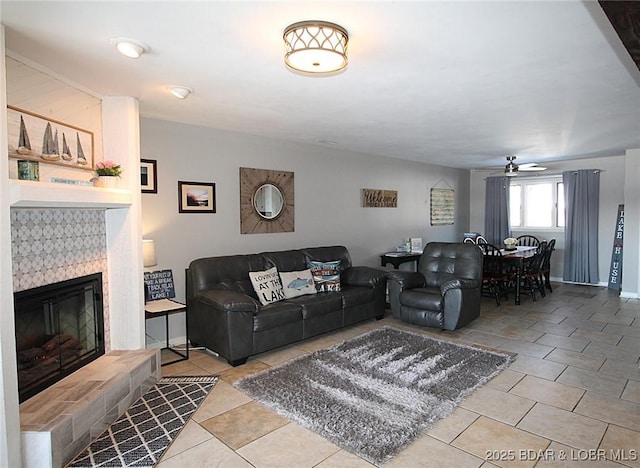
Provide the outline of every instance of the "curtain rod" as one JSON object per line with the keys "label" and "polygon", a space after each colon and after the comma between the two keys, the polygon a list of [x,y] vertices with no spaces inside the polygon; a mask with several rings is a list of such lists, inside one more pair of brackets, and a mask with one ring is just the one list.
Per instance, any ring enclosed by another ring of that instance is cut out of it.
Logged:
{"label": "curtain rod", "polygon": [[[562,172],[558,173],[530,174],[510,178],[510,180],[525,179],[540,178],[551,177],[555,177],[562,176]],[[605,172],[605,170],[597,169],[593,169],[593,173]],[[577,174],[579,171],[563,171],[566,172],[572,172],[572,174]],[[486,181],[490,177],[486,177],[482,179]],[[489,176],[492,177],[507,177],[505,176]]]}

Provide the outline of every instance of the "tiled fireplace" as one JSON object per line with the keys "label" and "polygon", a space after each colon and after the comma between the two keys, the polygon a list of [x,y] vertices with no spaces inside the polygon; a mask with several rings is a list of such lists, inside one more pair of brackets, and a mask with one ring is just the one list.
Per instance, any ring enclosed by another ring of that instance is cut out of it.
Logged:
{"label": "tiled fireplace", "polygon": [[118,417],[128,406],[154,383],[161,374],[158,350],[110,350],[110,316],[108,290],[108,208],[12,208],[11,210],[11,238],[14,296],[30,295],[29,291],[39,291],[44,286],[93,277],[100,278],[103,341],[106,354],[88,363],[61,380],[30,397],[20,405],[20,423],[23,448],[22,461],[24,467],[38,467],[42,466],[61,467]]}
{"label": "tiled fireplace", "polygon": [[14,293],[96,273],[102,273],[103,289],[103,299],[104,341],[109,352],[109,326],[107,257],[105,211],[96,209],[33,209],[11,208],[11,233]]}

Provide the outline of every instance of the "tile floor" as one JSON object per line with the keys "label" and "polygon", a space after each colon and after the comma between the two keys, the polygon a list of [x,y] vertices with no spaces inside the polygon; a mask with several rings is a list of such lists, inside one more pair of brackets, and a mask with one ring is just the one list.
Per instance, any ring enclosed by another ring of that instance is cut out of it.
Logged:
{"label": "tile floor", "polygon": [[255,402],[232,386],[237,379],[379,327],[392,326],[451,340],[504,350],[518,355],[512,365],[465,400],[457,409],[385,465],[391,467],[589,466],[600,467],[626,466],[640,467],[640,301],[621,299],[607,288],[554,284],[554,292],[534,303],[525,296],[520,307],[504,302],[499,308],[491,298],[483,298],[481,317],[465,328],[450,333],[413,326],[394,320],[388,310],[385,319],[368,321],[343,330],[250,358],[245,365],[232,368],[224,360],[204,351],[193,351],[190,360],[163,367],[163,375],[188,375],[219,374],[221,380],[162,458],[158,468],[211,467],[364,467],[372,465]]}

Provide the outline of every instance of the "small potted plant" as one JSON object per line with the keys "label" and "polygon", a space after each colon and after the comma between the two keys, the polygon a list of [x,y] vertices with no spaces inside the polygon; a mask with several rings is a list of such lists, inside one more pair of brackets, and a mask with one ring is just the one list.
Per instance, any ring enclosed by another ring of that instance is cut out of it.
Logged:
{"label": "small potted plant", "polygon": [[96,164],[97,184],[94,179],[94,184],[104,187],[115,187],[117,179],[116,178],[120,177],[123,171],[121,165],[118,164],[110,160],[104,160],[106,161],[101,161]]}

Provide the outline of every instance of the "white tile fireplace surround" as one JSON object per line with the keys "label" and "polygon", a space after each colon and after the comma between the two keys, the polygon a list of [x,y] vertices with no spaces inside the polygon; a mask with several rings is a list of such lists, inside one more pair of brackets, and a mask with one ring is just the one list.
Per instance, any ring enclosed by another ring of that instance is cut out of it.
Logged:
{"label": "white tile fireplace surround", "polygon": [[33,209],[11,208],[11,234],[14,292],[21,291],[99,272],[103,274],[104,329],[106,352],[109,348],[109,327],[107,257],[105,211],[96,209]]}

